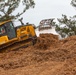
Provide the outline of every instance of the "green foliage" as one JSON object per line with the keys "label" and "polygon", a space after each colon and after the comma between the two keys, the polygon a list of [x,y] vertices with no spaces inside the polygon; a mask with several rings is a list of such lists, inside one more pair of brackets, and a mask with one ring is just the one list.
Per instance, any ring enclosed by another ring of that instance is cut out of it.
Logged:
{"label": "green foliage", "polygon": [[[59,24],[55,26],[57,27],[56,28],[57,34],[58,32],[61,36],[61,37],[65,38],[63,37],[73,36],[71,35],[76,35],[76,15],[72,17],[68,18],[66,15],[62,15],[62,18],[58,19]],[[76,8],[76,0],[71,0],[71,5]]]}
{"label": "green foliage", "polygon": [[72,0],[71,3],[72,6],[75,7],[76,7],[76,0]]}
{"label": "green foliage", "polygon": [[[33,0],[0,0],[0,22],[3,21],[11,19],[16,19],[22,15],[22,14],[26,12],[26,10],[30,8],[30,7],[34,8],[35,4]],[[20,8],[24,10],[21,11],[17,11],[16,15],[11,14],[15,11],[16,11],[16,10],[19,6],[21,4],[21,2],[24,7],[25,8]]]}
{"label": "green foliage", "polygon": [[69,36],[76,35],[76,21],[74,17],[67,18],[67,16],[66,15],[62,15],[62,18],[60,19],[58,19],[59,24],[57,26],[56,24],[56,29],[57,33],[59,33],[60,34],[62,38]]}

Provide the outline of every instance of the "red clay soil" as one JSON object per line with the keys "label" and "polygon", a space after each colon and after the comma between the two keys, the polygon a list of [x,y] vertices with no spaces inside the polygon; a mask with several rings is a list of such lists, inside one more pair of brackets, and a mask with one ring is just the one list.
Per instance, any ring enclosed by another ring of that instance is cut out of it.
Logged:
{"label": "red clay soil", "polygon": [[61,40],[59,40],[57,35],[49,34],[40,34],[40,38],[39,36],[37,42],[34,46],[31,46],[27,48],[20,48],[20,49],[7,52],[0,53],[0,75],[76,75],[76,36],[72,36],[68,38]]}

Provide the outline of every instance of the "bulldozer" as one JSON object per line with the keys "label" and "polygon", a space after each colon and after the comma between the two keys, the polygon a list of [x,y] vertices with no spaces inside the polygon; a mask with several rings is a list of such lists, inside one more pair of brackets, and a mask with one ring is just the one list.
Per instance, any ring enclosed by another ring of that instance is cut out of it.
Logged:
{"label": "bulldozer", "polygon": [[[9,20],[7,21],[3,21],[5,22],[0,23],[0,50],[7,47],[11,45],[19,42],[20,43],[22,41],[31,42],[33,45],[36,43],[37,37],[35,31],[35,30],[32,24],[22,25],[15,27],[13,21]],[[27,41],[27,40],[28,40],[29,41]]]}

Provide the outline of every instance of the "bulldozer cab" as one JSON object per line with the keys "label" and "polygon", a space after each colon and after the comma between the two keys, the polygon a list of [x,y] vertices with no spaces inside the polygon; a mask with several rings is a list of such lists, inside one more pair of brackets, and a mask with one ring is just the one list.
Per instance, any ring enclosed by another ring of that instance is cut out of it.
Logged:
{"label": "bulldozer cab", "polygon": [[8,39],[12,39],[16,37],[16,34],[15,29],[12,22],[10,21],[5,23],[1,25],[0,26],[0,36],[4,36],[7,35],[8,37]]}

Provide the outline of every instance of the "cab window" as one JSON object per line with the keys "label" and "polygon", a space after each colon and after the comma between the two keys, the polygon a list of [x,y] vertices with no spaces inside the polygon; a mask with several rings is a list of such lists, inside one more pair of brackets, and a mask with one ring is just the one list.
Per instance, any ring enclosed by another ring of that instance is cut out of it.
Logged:
{"label": "cab window", "polygon": [[2,25],[2,27],[0,27],[0,34],[4,34],[5,33],[5,29]]}

